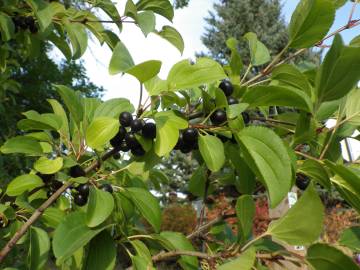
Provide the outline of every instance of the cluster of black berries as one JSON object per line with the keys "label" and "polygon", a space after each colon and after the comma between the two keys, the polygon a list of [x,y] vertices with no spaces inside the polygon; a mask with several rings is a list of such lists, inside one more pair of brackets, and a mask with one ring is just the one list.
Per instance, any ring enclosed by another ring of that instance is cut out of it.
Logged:
{"label": "cluster of black berries", "polygon": [[297,187],[301,190],[305,190],[308,186],[310,184],[310,180],[306,175],[302,174],[298,173],[300,174],[296,174],[296,181],[295,183]]}
{"label": "cluster of black berries", "polygon": [[188,153],[194,150],[198,149],[198,136],[199,138],[198,130],[194,128],[188,128],[184,130],[183,130],[180,132],[178,141],[174,148],[175,150],[179,150],[183,153]]}
{"label": "cluster of black berries", "polygon": [[[227,98],[228,105],[232,105],[237,104],[239,103],[237,99],[235,97],[231,96],[234,92],[234,88],[231,82],[227,80],[223,80],[220,84],[219,87],[224,93]],[[211,122],[215,125],[218,126],[224,124],[227,120],[226,112],[222,109],[219,109],[212,113],[210,117]],[[244,112],[243,111],[242,116],[245,124],[248,124],[250,120],[248,113]]]}
{"label": "cluster of black berries", "polygon": [[37,173],[37,177],[38,176],[42,179],[44,183],[46,188],[48,189],[47,192],[47,197],[51,197],[54,193],[54,192],[60,188],[63,184],[62,182],[55,179],[55,174],[45,174]]}
{"label": "cluster of black berries", "polygon": [[30,16],[24,17],[26,16],[17,16],[12,18],[13,22],[15,26],[15,29],[16,33],[19,29],[23,30],[27,30],[28,28],[30,32],[35,34],[36,33],[39,31],[38,27],[36,24],[34,17]]}
{"label": "cluster of black berries", "polygon": [[[142,146],[136,138],[136,134],[140,134],[144,137],[150,139],[155,139],[156,135],[156,126],[154,123],[150,122],[145,123],[145,121],[137,118],[134,120],[130,112],[122,112],[119,117],[119,121],[121,125],[118,132],[110,141],[111,146],[120,151],[125,152],[131,151],[134,156],[142,156],[146,153]],[[116,154],[113,158],[117,158],[120,156]],[[129,131],[125,129],[129,127]]]}

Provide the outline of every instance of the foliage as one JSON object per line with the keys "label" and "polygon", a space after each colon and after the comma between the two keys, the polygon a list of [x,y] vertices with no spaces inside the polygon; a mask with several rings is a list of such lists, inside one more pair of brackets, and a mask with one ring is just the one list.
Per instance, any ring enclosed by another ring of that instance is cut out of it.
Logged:
{"label": "foliage", "polygon": [[[158,15],[172,21],[174,10],[169,0],[127,0],[124,14],[120,14],[112,2],[105,0],[88,3],[91,8],[85,9],[81,6],[65,6],[60,2],[28,1],[5,2],[0,9],[0,25],[3,42],[1,67],[4,73],[12,61],[10,43],[21,43],[25,37],[32,45],[35,38],[51,41],[69,58],[78,59],[85,53],[90,32],[102,43],[107,44],[114,54],[108,66],[110,74],[127,73],[139,80],[141,93],[148,91],[150,97],[136,108],[126,99],[118,98],[104,102],[97,98],[89,98],[65,85],[58,84],[53,86],[60,98],[49,99],[51,110],[45,113],[32,110],[23,113],[24,118],[17,122],[18,133],[4,142],[0,148],[3,155],[21,154],[22,158],[36,160],[32,167],[18,175],[4,188],[0,206],[1,220],[1,241],[0,264],[17,269],[39,269],[46,264],[54,264],[61,269],[112,269],[116,268],[155,269],[164,261],[173,260],[182,270],[198,269],[200,264],[211,269],[251,269],[267,263],[285,260],[317,269],[359,269],[354,261],[337,247],[317,242],[323,230],[324,208],[315,183],[334,188],[355,210],[359,212],[360,174],[356,163],[345,163],[341,156],[341,140],[351,136],[358,127],[359,106],[350,99],[359,90],[356,85],[360,78],[357,66],[360,49],[355,42],[345,45],[339,32],[356,27],[359,21],[352,20],[333,34],[325,35],[333,23],[335,4],[328,0],[301,0],[293,16],[289,29],[290,39],[279,55],[273,59],[264,43],[253,33],[246,34],[251,65],[268,65],[250,79],[243,75],[242,57],[234,45],[238,40],[230,39],[227,43],[231,53],[229,65],[223,66],[209,58],[200,58],[194,63],[185,60],[175,63],[165,80],[158,77],[161,63],[155,59],[137,64],[116,33],[104,28],[107,23],[115,24],[120,31],[129,23],[137,25],[145,36],[150,32],[158,32],[153,23]],[[212,194],[231,190],[236,208],[235,214],[220,213],[211,221],[205,221],[205,204],[202,208],[196,228],[187,235],[178,232],[162,230],[162,206],[156,196],[169,181],[159,164],[174,151],[180,151],[199,163],[189,180],[187,190],[210,204]],[[261,212],[252,195],[264,189],[271,208],[276,208],[295,184],[304,189],[300,199],[285,215],[270,223],[264,232],[254,237],[252,230],[255,216]],[[281,62],[287,48],[298,48],[297,55],[335,35],[335,39],[322,64],[311,69],[302,70]],[[357,250],[358,241],[350,241],[351,236],[358,237],[358,228],[343,232],[340,245]],[[171,34],[161,35],[181,51],[183,42],[180,35],[172,27]],[[285,245],[309,245],[306,256],[296,255],[286,250]],[[238,235],[225,223],[226,218],[235,218]],[[291,107],[275,116],[269,110],[275,106]],[[330,118],[336,119],[335,127],[328,129],[323,125]],[[98,9],[107,14],[106,20],[98,17]],[[324,12],[318,17],[318,9]],[[25,52],[33,52],[30,46]]]}

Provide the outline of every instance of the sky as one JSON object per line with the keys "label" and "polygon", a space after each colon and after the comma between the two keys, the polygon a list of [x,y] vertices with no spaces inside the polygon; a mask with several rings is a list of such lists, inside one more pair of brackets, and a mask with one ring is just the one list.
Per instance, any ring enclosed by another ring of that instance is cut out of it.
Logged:
{"label": "sky", "polygon": [[[139,28],[131,24],[125,25],[120,37],[129,50],[136,64],[149,60],[159,60],[163,63],[159,76],[164,79],[173,65],[180,60],[189,58],[194,59],[195,52],[206,51],[206,49],[202,43],[200,37],[204,33],[205,23],[203,18],[207,16],[212,7],[215,0],[191,0],[187,8],[176,10],[175,13],[173,24],[162,17],[157,17],[157,29],[160,30],[163,25],[171,25],[177,29],[181,34],[184,40],[185,48],[183,55],[172,45],[155,34],[149,34],[146,39]],[[137,104],[139,100],[139,84],[135,78],[129,75],[118,75],[112,76],[108,74],[108,66],[111,56],[111,52],[105,44],[102,48],[96,41],[92,41],[83,58],[82,58],[88,74],[92,82],[107,89],[103,98],[105,100],[112,98],[121,97],[128,98],[133,104]],[[347,23],[352,5],[350,2],[337,11],[335,22],[330,32],[336,30]],[[283,0],[283,15],[287,23],[290,23],[291,15],[300,0]],[[359,34],[359,29],[355,28],[341,33],[346,43],[354,37]],[[360,153],[360,147],[358,142],[353,140],[351,144],[356,158]],[[354,14],[354,18],[360,18],[360,6]],[[124,9],[123,5],[117,4],[120,11]],[[324,44],[330,45],[332,40],[330,40]]]}

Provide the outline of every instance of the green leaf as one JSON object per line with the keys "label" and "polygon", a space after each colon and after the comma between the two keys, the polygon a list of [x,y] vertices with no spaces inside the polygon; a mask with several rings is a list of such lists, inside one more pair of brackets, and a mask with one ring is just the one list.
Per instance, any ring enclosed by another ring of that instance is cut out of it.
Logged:
{"label": "green leaf", "polygon": [[231,70],[233,75],[240,75],[241,72],[243,68],[243,63],[240,55],[238,51],[238,41],[234,38],[229,38],[226,42],[227,47],[231,50],[230,65]]}
{"label": "green leaf", "polygon": [[253,220],[255,215],[255,204],[253,199],[252,196],[248,195],[241,195],[237,200],[235,208],[236,210],[236,214],[238,219],[238,223],[240,240],[243,243],[248,240],[252,233],[253,224]]}
{"label": "green leaf", "polygon": [[128,17],[130,17],[134,19],[136,22],[137,20],[137,8],[133,1],[131,0],[127,0],[125,7],[124,15]]}
{"label": "green leaf", "polygon": [[130,242],[132,246],[133,246],[135,250],[137,255],[147,260],[148,263],[152,265],[152,257],[150,251],[147,247],[142,241],[138,240],[134,240]]}
{"label": "green leaf", "polygon": [[[178,250],[195,251],[195,250],[191,243],[183,234],[176,232],[171,232],[165,231],[167,232],[161,232],[160,236],[164,237],[166,240],[170,242],[174,249],[174,250]],[[198,260],[196,257],[190,256],[181,256],[178,262],[184,270],[197,270],[198,268]]]}
{"label": "green leaf", "polygon": [[53,174],[57,172],[62,169],[63,163],[63,159],[60,157],[53,159],[48,159],[45,157],[41,157],[35,162],[34,166],[35,170],[43,174]]}
{"label": "green leaf", "polygon": [[28,269],[31,270],[39,270],[43,269],[48,259],[48,256],[50,248],[50,241],[47,232],[42,229],[35,227],[31,227],[30,232],[30,241],[29,254],[28,261],[29,261],[28,265]]}
{"label": "green leaf", "polygon": [[322,232],[324,217],[324,207],[313,185],[309,185],[305,192],[295,205],[291,208],[288,211],[284,216],[270,224],[266,233],[281,241],[283,241],[291,245],[305,245],[310,244],[317,240]]}
{"label": "green leaf", "polygon": [[224,148],[223,144],[220,139],[214,136],[210,135],[200,135],[198,142],[200,152],[208,168],[213,172],[219,171],[221,169],[225,162],[225,157]]}
{"label": "green leaf", "polygon": [[147,36],[147,35],[155,30],[155,27],[156,21],[154,13],[151,11],[145,11],[137,14],[137,21],[138,25],[145,36]]}
{"label": "green leaf", "polygon": [[221,265],[216,269],[221,270],[250,270],[252,269],[255,262],[256,257],[256,253],[254,248],[249,248],[238,257],[224,264]]}
{"label": "green leaf", "polygon": [[95,227],[99,225],[105,221],[111,214],[114,208],[114,200],[112,194],[108,192],[95,188],[91,188],[88,200],[87,214],[86,219],[86,224],[90,227]]}
{"label": "green leaf", "polygon": [[120,40],[114,49],[112,57],[110,62],[109,69],[109,73],[112,75],[122,72],[124,72],[135,65],[135,64],[128,50],[125,46]]}
{"label": "green leaf", "polygon": [[94,118],[101,117],[109,117],[113,118],[118,119],[119,116],[121,112],[125,112],[126,111],[131,113],[134,112],[134,108],[132,104],[127,99],[121,98],[113,98],[115,99],[110,99],[100,104],[96,109],[94,113]]}
{"label": "green leaf", "polygon": [[140,83],[143,83],[147,81],[155,76],[159,73],[161,66],[161,61],[154,60],[150,60],[134,66],[125,71],[125,73],[132,75],[138,79]]}
{"label": "green leaf", "polygon": [[292,179],[291,161],[287,150],[281,138],[272,130],[264,127],[248,127],[236,134],[245,160],[248,165],[257,176],[265,185],[269,193],[272,208],[279,204],[281,201],[287,194],[291,187]]}
{"label": "green leaf", "polygon": [[187,128],[188,122],[184,119],[178,116],[172,111],[167,111],[165,112],[159,112],[155,115],[156,129],[156,139],[154,148],[155,152],[158,156],[163,156],[169,153],[173,149],[177,142],[179,137],[179,130]]}
{"label": "green leaf", "polygon": [[83,107],[81,101],[79,97],[74,90],[62,85],[54,85],[57,91],[61,97],[67,108],[78,126],[79,126],[83,118]]}
{"label": "green leaf", "polygon": [[298,108],[308,112],[312,112],[312,103],[310,98],[307,94],[300,90],[293,88],[289,88],[281,86],[271,86],[256,86],[251,88],[247,90],[242,99],[242,102],[248,103],[250,107],[267,106],[286,106]]}
{"label": "green leaf", "polygon": [[107,117],[98,117],[93,120],[87,129],[85,134],[87,145],[92,148],[95,149],[99,148],[106,144],[112,138],[116,135],[119,129],[119,121],[113,118]]}
{"label": "green leaf", "polygon": [[308,48],[312,46],[321,40],[326,34],[329,30],[335,18],[335,9],[334,4],[332,0],[301,0],[293,14],[291,20],[289,28],[289,35],[290,37],[289,46],[293,48]]}
{"label": "green leaf", "polygon": [[87,48],[88,38],[86,31],[86,29],[84,25],[80,23],[76,23],[72,22],[70,23],[65,23],[64,26],[71,44],[72,46],[72,51],[73,59],[77,59],[81,57],[85,52]]}
{"label": "green leaf", "polygon": [[306,160],[304,162],[299,169],[299,173],[300,172],[306,175],[314,180],[321,185],[329,190],[330,190],[331,186],[329,176],[327,172],[323,166],[316,161],[312,160]]}
{"label": "green leaf", "polygon": [[54,254],[57,259],[57,265],[59,265],[68,258],[72,256],[78,249],[86,245],[89,241],[107,227],[89,228],[86,224],[86,214],[82,212],[74,212],[67,215],[62,221],[56,229],[54,233],[52,245]]}
{"label": "green leaf", "polygon": [[9,196],[17,196],[25,192],[25,191],[29,191],[33,189],[44,185],[44,184],[41,178],[34,174],[26,174],[17,177],[11,181],[7,187],[6,194]]}
{"label": "green leaf", "polygon": [[250,49],[251,63],[254,66],[259,66],[264,64],[270,61],[271,59],[270,54],[267,48],[263,43],[259,41],[256,34],[251,32],[248,33],[244,35],[244,37],[248,41]]}
{"label": "green leaf", "polygon": [[45,31],[50,25],[52,23],[52,19],[53,17],[56,13],[56,7],[58,6],[49,4],[44,1],[40,0],[26,0],[26,1],[31,7],[33,9],[40,27],[41,31]]}
{"label": "green leaf", "polygon": [[184,60],[179,62],[172,67],[167,77],[168,89],[172,91],[200,86],[200,85],[214,82],[218,80],[224,79],[226,76],[220,64],[213,60],[206,58],[198,58],[196,64],[191,64],[188,60]]}
{"label": "green leaf", "polygon": [[107,231],[103,231],[91,240],[89,245],[89,249],[84,269],[91,270],[112,270],[115,268],[116,260],[116,246],[114,241]]}
{"label": "green leaf", "polygon": [[133,187],[134,188],[127,188],[125,195],[129,196],[131,200],[142,216],[149,222],[156,232],[160,232],[161,220],[161,211],[160,206],[158,201],[150,192],[146,190],[141,188],[137,188]]}
{"label": "green leaf", "polygon": [[47,101],[49,102],[52,107],[54,114],[60,117],[62,125],[61,126],[59,130],[60,134],[64,136],[69,142],[70,140],[69,127],[67,115],[63,107],[57,100],[53,99],[48,99]]}
{"label": "green leaf", "polygon": [[42,221],[45,225],[50,227],[52,228],[56,228],[61,222],[65,217],[65,213],[59,209],[54,207],[50,207],[46,209],[41,217]]}
{"label": "green leaf", "polygon": [[2,12],[0,12],[0,23],[1,37],[4,42],[8,41],[13,37],[15,29],[14,25],[12,21],[11,17],[6,14]]}
{"label": "green leaf", "polygon": [[8,140],[2,145],[0,149],[2,153],[7,154],[11,154],[18,153],[32,155],[41,155],[43,154],[43,150],[39,142],[36,140],[30,137],[22,136],[17,136]]}
{"label": "green leaf", "polygon": [[359,252],[360,250],[360,227],[358,226],[356,227],[351,227],[347,229],[342,232],[339,240],[339,244],[343,246],[345,246],[353,250],[354,251]]}
{"label": "green leaf", "polygon": [[136,4],[137,8],[138,11],[143,10],[149,10],[166,18],[171,22],[174,16],[174,12],[173,8],[171,4],[168,0],[141,0]]}
{"label": "green leaf", "polygon": [[161,30],[156,32],[155,33],[169,42],[173,45],[179,50],[181,54],[183,54],[184,48],[184,42],[182,37],[180,33],[174,28],[166,25],[167,26],[163,26]]}
{"label": "green leaf", "polygon": [[205,166],[199,166],[199,168],[197,168],[191,177],[189,181],[188,187],[188,191],[192,193],[194,195],[200,197],[204,197],[205,193],[206,177],[206,170]]}
{"label": "green leaf", "polygon": [[344,270],[359,270],[359,268],[352,259],[339,250],[335,248],[325,244],[318,243],[308,247],[306,259],[311,266],[312,266],[314,270],[325,270],[329,269]]}
{"label": "green leaf", "polygon": [[330,101],[342,98],[354,88],[360,79],[360,73],[356,71],[360,68],[360,47],[345,47],[339,34],[334,39],[333,44],[326,56],[321,66],[316,78],[316,87],[318,102],[320,104],[325,101]]}
{"label": "green leaf", "polygon": [[351,91],[347,97],[346,103],[345,106],[345,113],[348,124],[349,123],[356,126],[360,126],[360,101],[359,103],[360,97],[360,89],[355,89]]}

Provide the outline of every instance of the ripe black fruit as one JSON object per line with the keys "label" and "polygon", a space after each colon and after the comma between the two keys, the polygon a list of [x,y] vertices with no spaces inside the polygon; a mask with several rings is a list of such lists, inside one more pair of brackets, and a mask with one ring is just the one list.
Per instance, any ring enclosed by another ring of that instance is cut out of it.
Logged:
{"label": "ripe black fruit", "polygon": [[78,193],[85,197],[86,197],[90,194],[89,193],[90,188],[88,184],[83,184],[79,185],[76,189],[78,192]]}
{"label": "ripe black fruit", "polygon": [[131,153],[135,156],[142,156],[146,153],[144,149],[140,146],[132,149],[131,148]]}
{"label": "ripe black fruit", "polygon": [[36,175],[40,177],[43,181],[46,185],[47,184],[54,180],[55,176],[54,174],[42,174],[38,172]]}
{"label": "ripe black fruit", "polygon": [[101,186],[101,190],[111,193],[113,193],[113,189],[111,185],[109,184],[104,184]]}
{"label": "ripe black fruit", "polygon": [[227,97],[227,99],[228,105],[232,105],[237,104],[239,103],[237,99],[231,96]]}
{"label": "ripe black fruit", "polygon": [[227,80],[223,80],[220,84],[219,87],[224,93],[226,96],[230,96],[233,92],[233,86],[231,82]]}
{"label": "ripe black fruit", "polygon": [[55,180],[57,181],[53,181],[51,184],[51,190],[55,191],[59,189],[63,186],[63,183],[59,181]]}
{"label": "ripe black fruit", "polygon": [[156,127],[155,123],[154,123],[149,122],[145,124],[142,129],[142,134],[145,138],[152,139],[156,138]]}
{"label": "ripe black fruit", "polygon": [[126,134],[126,130],[125,128],[121,126],[119,129],[118,133],[113,137],[110,141],[111,146],[115,148],[119,148],[121,144],[124,139]]}
{"label": "ripe black fruit", "polygon": [[30,27],[35,25],[35,21],[33,17],[29,16],[25,18],[25,22],[28,27],[30,28]]}
{"label": "ripe black fruit", "polygon": [[74,195],[74,203],[79,206],[84,206],[87,202],[87,197],[84,196],[79,193],[78,193]]}
{"label": "ripe black fruit", "polygon": [[301,190],[305,190],[307,188],[310,183],[310,179],[306,176],[302,174],[297,174],[296,179],[296,186]]}
{"label": "ripe black fruit", "polygon": [[125,141],[127,145],[130,149],[132,149],[136,148],[140,146],[139,142],[138,142],[134,133],[133,133],[130,132],[125,135]]}
{"label": "ripe black fruit", "polygon": [[250,122],[250,117],[248,113],[246,112],[242,112],[242,115],[244,123],[247,124]]}
{"label": "ripe black fruit", "polygon": [[120,146],[119,149],[119,150],[123,152],[127,152],[131,149],[130,148],[125,141],[123,141]]}
{"label": "ripe black fruit", "polygon": [[131,124],[133,120],[131,113],[127,112],[122,112],[120,115],[119,119],[120,123],[123,127],[129,127]]}
{"label": "ripe black fruit", "polygon": [[118,152],[114,154],[113,157],[116,161],[117,160],[121,158],[120,152],[119,154]]}
{"label": "ripe black fruit", "polygon": [[84,170],[83,170],[81,166],[77,165],[76,165],[70,168],[70,176],[74,178],[81,177],[85,176],[86,174]]}
{"label": "ripe black fruit", "polygon": [[210,117],[211,122],[215,125],[220,125],[224,123],[224,121],[225,123],[227,119],[226,112],[224,110],[220,109],[219,109],[215,111]]}
{"label": "ripe black fruit", "polygon": [[145,124],[144,120],[140,119],[136,119],[132,121],[131,126],[131,131],[133,132],[137,132],[141,131],[143,127]]}
{"label": "ripe black fruit", "polygon": [[183,139],[185,143],[190,144],[195,144],[193,143],[197,142],[199,134],[198,135],[198,130],[194,128],[188,128],[184,130],[182,134],[183,134]]}
{"label": "ripe black fruit", "polygon": [[185,144],[184,144],[180,147],[180,151],[185,154],[190,153],[193,149],[193,145]]}
{"label": "ripe black fruit", "polygon": [[184,144],[183,135],[184,134],[180,133],[179,136],[177,143],[174,148],[176,150],[180,150]]}

